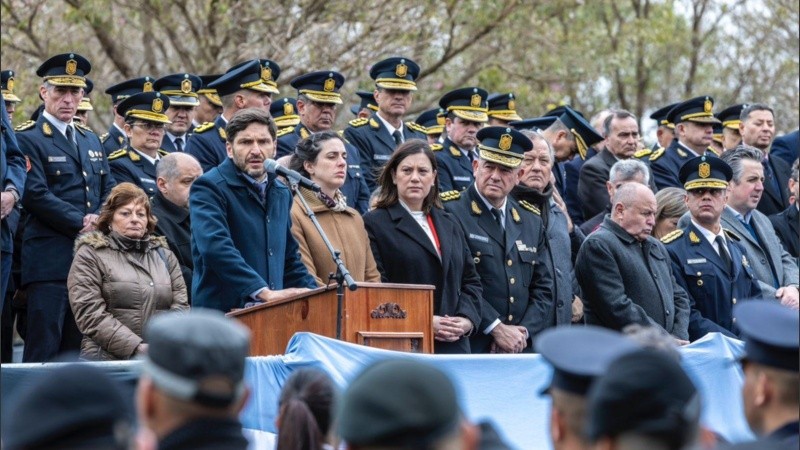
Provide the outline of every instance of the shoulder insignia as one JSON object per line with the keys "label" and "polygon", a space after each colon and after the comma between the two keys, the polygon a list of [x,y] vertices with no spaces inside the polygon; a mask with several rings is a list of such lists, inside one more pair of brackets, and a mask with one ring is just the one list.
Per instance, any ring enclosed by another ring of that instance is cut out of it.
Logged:
{"label": "shoulder insignia", "polygon": [[445,202],[459,199],[460,197],[461,192],[456,190],[450,190],[452,191],[448,191],[440,193],[440,199]]}
{"label": "shoulder insignia", "polygon": [[462,156],[462,152],[456,147],[452,145],[449,148],[449,150],[452,156],[458,157]]}
{"label": "shoulder insignia", "polygon": [[638,151],[634,153],[634,157],[637,158],[642,158],[649,155],[653,153],[652,149],[646,148]]}
{"label": "shoulder insignia", "polygon": [[121,135],[119,136],[118,137],[118,142],[121,146],[122,145],[125,143],[125,137]]}
{"label": "shoulder insignia", "polygon": [[358,118],[351,120],[348,122],[350,126],[355,127],[360,127],[367,124],[368,123],[368,119],[364,118]]}
{"label": "shoulder insignia", "polygon": [[541,212],[539,208],[525,200],[521,200],[519,203],[521,207],[535,214],[540,216]]}
{"label": "shoulder insignia", "polygon": [[84,130],[94,134],[94,131],[89,127],[81,123],[77,122],[75,122],[75,124],[78,128],[80,130]]}
{"label": "shoulder insignia", "polygon": [[220,137],[223,141],[227,140],[227,137],[225,129],[219,126],[218,131]]}
{"label": "shoulder insignia", "polygon": [[99,138],[102,143],[106,143],[105,142],[108,138],[110,135],[109,133],[105,133],[101,135],[100,134]]}
{"label": "shoulder insignia", "polygon": [[476,215],[480,215],[482,211],[481,210],[476,201],[473,200],[471,203],[471,209],[472,213]]}
{"label": "shoulder insignia", "polygon": [[380,124],[373,118],[369,118],[368,122],[371,128],[376,129],[380,128]]}
{"label": "shoulder insignia", "polygon": [[278,131],[276,135],[277,137],[281,137],[290,134],[294,131],[294,127],[290,126],[289,127],[285,127],[279,130]]}
{"label": "shoulder insignia", "polygon": [[433,143],[435,144],[430,144],[430,147],[433,152],[441,151],[443,148],[443,146],[442,145],[438,143]]}
{"label": "shoulder insignia", "polygon": [[204,122],[204,123],[196,127],[193,131],[195,133],[203,133],[213,128],[214,128],[215,124],[212,122]]}
{"label": "shoulder insignia", "polygon": [[[340,130],[336,132],[338,135],[344,139],[344,130]],[[345,142],[347,142],[346,139]]]}
{"label": "shoulder insignia", "polygon": [[671,242],[683,235],[684,231],[681,229],[677,229],[673,231],[664,236],[660,239],[662,243],[666,244]]}
{"label": "shoulder insignia", "polygon": [[308,130],[308,129],[303,126],[303,127],[300,128],[300,135],[301,139],[306,139],[311,134]]}
{"label": "shoulder insignia", "polygon": [[28,120],[28,121],[22,123],[14,128],[14,131],[23,131],[28,130],[34,127],[36,122],[32,120]]}
{"label": "shoulder insignia", "polygon": [[707,152],[709,152],[718,157],[719,155],[719,154],[716,150],[711,147],[708,147],[706,151]]}
{"label": "shoulder insignia", "polygon": [[427,132],[427,128],[414,122],[405,122],[406,126],[410,129],[424,134]]}
{"label": "shoulder insignia", "polygon": [[690,241],[694,244],[698,244],[702,241],[700,239],[694,231],[690,231],[689,236]]}
{"label": "shoulder insignia", "polygon": [[170,153],[165,150],[159,148],[158,153],[161,156],[166,156],[170,154]]}
{"label": "shoulder insignia", "polygon": [[723,228],[724,232],[725,232],[726,236],[732,239],[737,242],[741,240],[741,239],[736,233],[729,229]]}
{"label": "shoulder insignia", "polygon": [[686,158],[688,155],[688,153],[687,153],[680,148],[676,148],[676,151],[678,155],[682,158]]}
{"label": "shoulder insignia", "polygon": [[127,149],[120,149],[115,151],[110,154],[109,155],[107,159],[110,161],[117,159],[126,155],[127,155],[128,151]]}
{"label": "shoulder insignia", "polygon": [[136,152],[130,151],[132,152],[128,152],[129,158],[130,156],[131,161],[135,162],[139,162],[141,159],[141,157]]}
{"label": "shoulder insignia", "polygon": [[654,161],[661,157],[665,152],[667,150],[663,148],[660,148],[651,154],[649,161]]}
{"label": "shoulder insignia", "polygon": [[50,125],[46,122],[42,124],[42,130],[44,135],[48,136],[52,136],[53,132],[52,131],[52,127],[51,129]]}
{"label": "shoulder insignia", "polygon": [[521,222],[521,219],[518,212],[515,208],[511,207],[512,218],[516,224]]}

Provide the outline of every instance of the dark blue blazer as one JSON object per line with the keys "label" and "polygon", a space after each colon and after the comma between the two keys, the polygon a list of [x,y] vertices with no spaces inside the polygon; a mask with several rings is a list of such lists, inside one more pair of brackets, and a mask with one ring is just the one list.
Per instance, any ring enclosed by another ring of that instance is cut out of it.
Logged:
{"label": "dark blue blazer", "polygon": [[100,137],[102,145],[107,156],[117,150],[126,146],[127,140],[126,136],[115,126],[113,124],[109,127],[109,131]]}
{"label": "dark blue blazer", "polygon": [[780,158],[790,165],[799,157],[800,149],[800,130],[796,130],[778,137],[774,139],[772,146],[770,150],[770,155],[776,157]]}
{"label": "dark blue blazer", "polygon": [[[20,196],[24,195],[24,191],[26,176],[26,165],[25,158],[19,146],[5,107],[5,103],[0,96],[3,106],[0,127],[0,131],[2,134],[0,157],[0,174],[2,177],[2,183],[0,186],[0,191],[3,191],[10,186],[14,187]],[[13,249],[13,231],[9,225],[8,218],[3,218],[0,233],[2,236],[2,252],[11,253]]]}
{"label": "dark blue blazer", "polygon": [[211,308],[225,312],[242,307],[251,300],[249,295],[265,287],[276,290],[292,287],[317,287],[301,260],[298,244],[291,233],[290,211],[292,200],[290,190],[270,174],[266,194],[266,202],[262,203],[254,187],[238,170],[231,159],[227,158],[222,163],[195,181],[190,192],[190,217],[192,233],[192,254],[194,265],[192,288],[192,306]]}
{"label": "dark blue blazer", "polygon": [[671,259],[673,275],[678,283],[688,293],[690,300],[689,339],[693,341],[701,338],[710,332],[719,332],[731,337],[735,337],[740,333],[733,321],[732,310],[735,303],[760,296],[760,290],[753,272],[744,256],[745,250],[738,242],[739,237],[730,232],[726,233],[729,253],[733,262],[733,268],[726,267],[719,255],[693,223],[683,229],[683,234],[665,245]]}
{"label": "dark blue blazer", "polygon": [[[586,220],[594,216],[593,214],[584,219],[582,200],[579,195],[579,181],[581,169],[586,161],[598,154],[594,147],[589,147],[585,159],[576,154],[573,159],[562,164],[566,183],[564,192],[560,192],[567,208],[569,214],[575,226],[579,226]],[[602,190],[605,197],[605,189]]]}
{"label": "dark blue blazer", "polygon": [[440,192],[445,192],[454,190],[463,191],[467,189],[472,183],[474,179],[472,164],[471,159],[460,150],[449,138],[445,138],[442,144],[441,148],[436,147],[435,155],[438,167],[437,174]]}
{"label": "dark blue blazer", "polygon": [[[143,189],[151,199],[158,190],[156,183],[156,165],[137,154],[134,150],[128,148],[122,153],[112,153],[109,158],[109,165],[113,176],[117,183],[128,182],[132,183]],[[161,150],[161,156],[165,156],[167,153]]]}
{"label": "dark blue blazer", "polygon": [[674,139],[670,145],[663,151],[657,151],[650,155],[650,165],[655,183],[658,191],[667,187],[683,187],[683,183],[679,181],[679,171],[681,166],[694,156],[685,148],[678,144],[678,140]]}
{"label": "dark blue blazer", "polygon": [[115,184],[100,139],[92,132],[77,126],[75,136],[78,149],[77,153],[56,127],[41,115],[33,125],[17,133],[20,147],[31,162],[22,199],[22,205],[28,214],[23,235],[22,260],[22,283],[66,280],[73,257],[73,245],[78,233],[83,227],[83,218],[88,214],[97,214],[103,202]]}
{"label": "dark blue blazer", "polygon": [[196,127],[183,150],[197,159],[205,173],[217,166],[227,159],[225,131],[227,123],[223,117],[219,115],[212,124],[204,124],[197,128]]}
{"label": "dark blue blazer", "polygon": [[[178,150],[170,137],[165,133],[165,134],[162,140],[161,149],[166,152],[169,153],[177,152]],[[188,142],[193,134],[190,131],[183,136],[180,137],[183,139],[183,152],[186,152]]]}

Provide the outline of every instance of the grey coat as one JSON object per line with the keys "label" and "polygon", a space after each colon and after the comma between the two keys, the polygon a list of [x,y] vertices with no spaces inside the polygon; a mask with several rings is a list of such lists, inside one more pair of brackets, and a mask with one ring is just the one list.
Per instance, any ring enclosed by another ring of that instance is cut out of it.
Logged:
{"label": "grey coat", "polygon": [[619,330],[631,323],[658,325],[678,339],[688,340],[689,303],[687,294],[677,283],[672,273],[668,253],[662,244],[652,237],[641,243],[606,216],[600,228],[587,237],[579,252],[576,264],[576,275],[583,294],[585,319],[586,323]]}

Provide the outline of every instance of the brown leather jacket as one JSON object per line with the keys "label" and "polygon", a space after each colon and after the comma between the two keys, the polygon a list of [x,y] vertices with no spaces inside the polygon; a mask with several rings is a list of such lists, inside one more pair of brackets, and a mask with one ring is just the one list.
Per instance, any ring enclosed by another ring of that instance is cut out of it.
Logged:
{"label": "brown leather jacket", "polygon": [[138,345],[143,342],[142,334],[145,322],[159,311],[188,309],[187,291],[178,262],[163,237],[150,236],[140,240],[129,239],[115,233],[105,234],[96,231],[82,235],[75,241],[75,255],[67,281],[70,303],[78,327],[84,336],[81,347],[81,357],[93,360],[119,360],[133,357]]}

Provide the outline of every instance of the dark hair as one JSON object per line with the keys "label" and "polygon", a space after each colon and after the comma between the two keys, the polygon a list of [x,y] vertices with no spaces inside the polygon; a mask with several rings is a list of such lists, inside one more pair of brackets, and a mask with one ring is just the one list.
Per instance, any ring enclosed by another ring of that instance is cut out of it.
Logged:
{"label": "dark hair", "polygon": [[146,229],[148,234],[154,232],[157,219],[152,213],[148,196],[141,188],[129,182],[123,182],[115,186],[111,191],[101,209],[97,223],[98,230],[105,234],[110,233],[110,227],[113,220],[114,213],[120,208],[131,203],[140,204],[144,206],[147,218],[147,224]]}
{"label": "dark hair", "polygon": [[277,129],[274,121],[268,112],[258,108],[245,108],[234,113],[227,125],[225,130],[227,142],[233,143],[237,134],[247,128],[250,124],[255,123],[266,125],[273,140],[276,139]]}
{"label": "dark hair", "polygon": [[626,110],[611,110],[609,115],[605,118],[603,122],[603,126],[604,136],[609,136],[611,129],[611,122],[616,119],[621,119],[632,118],[636,121],[636,116],[632,113]]}
{"label": "dark hair", "polygon": [[304,368],[294,372],[286,382],[282,390],[279,401],[279,425],[276,449],[281,450],[321,450],[333,421],[336,399],[336,388],[328,375],[320,370]]}
{"label": "dark hair", "polygon": [[334,139],[338,139],[344,143],[344,140],[339,136],[337,132],[327,130],[313,133],[306,138],[298,142],[288,164],[289,168],[309,177],[308,173],[304,167],[304,163],[307,161],[312,163],[316,161],[319,154],[322,150],[322,144],[327,141]]}
{"label": "dark hair", "polygon": [[761,103],[752,103],[754,104],[746,105],[741,111],[739,119],[742,121],[746,121],[749,117],[752,112],[759,111],[768,111],[774,116],[774,112],[772,108],[765,104]]}
{"label": "dark hair", "polygon": [[750,160],[760,163],[763,159],[763,153],[760,149],[744,144],[740,144],[733,149],[724,152],[719,157],[731,167],[733,174],[732,181],[738,184],[740,182],[744,168],[742,162],[744,160]]}
{"label": "dark hair", "polygon": [[429,145],[424,141],[420,139],[410,139],[397,147],[381,172],[377,182],[380,189],[380,193],[376,201],[375,208],[387,208],[396,204],[399,202],[399,194],[396,186],[393,181],[393,176],[402,161],[408,157],[415,154],[424,154],[429,160],[433,170],[437,172],[430,192],[423,202],[422,209],[427,215],[433,207],[443,208],[439,196],[437,162],[435,157]]}

